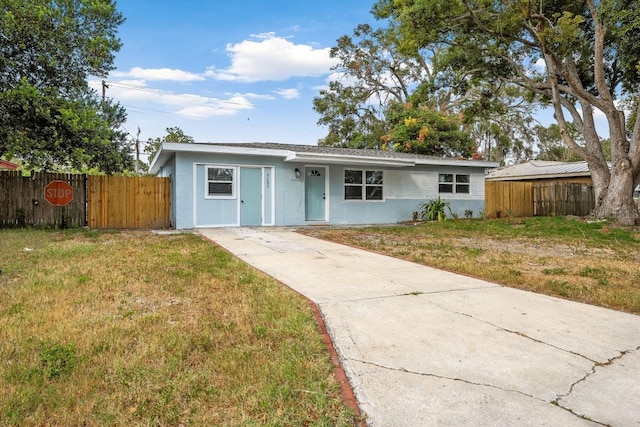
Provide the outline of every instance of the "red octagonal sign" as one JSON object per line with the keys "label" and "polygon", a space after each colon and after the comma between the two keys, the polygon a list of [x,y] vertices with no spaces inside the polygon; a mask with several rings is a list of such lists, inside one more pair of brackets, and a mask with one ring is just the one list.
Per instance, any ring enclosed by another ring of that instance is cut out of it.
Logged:
{"label": "red octagonal sign", "polygon": [[45,198],[51,205],[56,206],[65,206],[73,200],[73,190],[71,186],[67,182],[63,181],[52,181],[45,186],[44,190],[45,194]]}

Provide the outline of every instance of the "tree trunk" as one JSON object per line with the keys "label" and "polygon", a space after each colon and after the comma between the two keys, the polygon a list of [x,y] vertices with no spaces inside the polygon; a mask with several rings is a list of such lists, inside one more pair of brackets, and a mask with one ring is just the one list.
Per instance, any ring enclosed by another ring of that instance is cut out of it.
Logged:
{"label": "tree trunk", "polygon": [[607,173],[599,169],[590,167],[593,181],[596,199],[596,203],[594,214],[597,218],[606,218],[613,217],[617,218],[620,223],[626,225],[636,225],[640,220],[640,213],[633,200],[633,192],[635,184],[633,170],[628,160],[623,160],[613,164],[609,179],[603,174]]}

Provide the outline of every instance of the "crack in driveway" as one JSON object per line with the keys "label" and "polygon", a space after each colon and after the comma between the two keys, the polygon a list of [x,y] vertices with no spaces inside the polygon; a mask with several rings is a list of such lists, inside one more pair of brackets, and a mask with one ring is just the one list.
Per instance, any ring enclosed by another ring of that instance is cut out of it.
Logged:
{"label": "crack in driveway", "polygon": [[[571,409],[563,406],[558,403],[559,399],[549,401],[523,392],[518,390],[501,387],[494,384],[484,383],[471,381],[463,378],[455,377],[451,377],[425,372],[412,371],[402,367],[392,367],[373,362],[352,358],[345,358],[343,361],[360,363],[364,365],[373,366],[382,369],[414,375],[428,377],[457,382],[461,382],[473,386],[490,388],[510,393],[518,394],[527,398],[533,399],[543,403],[553,405],[567,412],[580,419],[587,420],[596,424],[604,426],[608,426],[608,424],[600,422],[596,420],[588,418],[575,412]],[[574,385],[583,380],[584,378],[574,383]],[[587,374],[585,378],[589,376],[592,374]]]}
{"label": "crack in driveway", "polygon": [[601,367],[605,367],[611,365],[616,361],[621,359],[628,354],[640,350],[640,345],[634,349],[625,350],[620,352],[620,354],[607,360],[606,362],[594,362],[591,371],[586,373],[583,377],[574,382],[570,387],[567,393],[558,396],[555,402],[557,402],[570,396],[575,388],[579,383],[583,382],[596,373],[597,369]]}
{"label": "crack in driveway", "polygon": [[584,355],[568,349],[563,348],[536,338],[530,336],[520,331],[511,330],[486,320],[480,319],[470,314],[450,309],[432,301],[428,302],[434,305],[441,309],[452,313],[470,318],[478,322],[488,325],[505,332],[516,335],[521,337],[546,346],[580,357],[596,365],[598,362]]}

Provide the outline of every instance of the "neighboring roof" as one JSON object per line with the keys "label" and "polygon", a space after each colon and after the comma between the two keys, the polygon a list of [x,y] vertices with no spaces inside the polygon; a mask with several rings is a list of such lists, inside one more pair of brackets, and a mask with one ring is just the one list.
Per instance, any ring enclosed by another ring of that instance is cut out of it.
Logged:
{"label": "neighboring roof", "polygon": [[170,157],[177,152],[190,152],[265,156],[280,157],[286,162],[337,164],[356,164],[376,166],[397,167],[415,166],[417,164],[424,164],[479,167],[490,168],[496,167],[499,163],[474,160],[463,160],[381,150],[345,148],[303,145],[271,143],[163,143],[159,152],[154,159],[150,168],[150,173],[157,173]]}
{"label": "neighboring roof", "polygon": [[0,159],[0,169],[17,170],[17,169],[19,166],[19,165]]}
{"label": "neighboring roof", "polygon": [[569,162],[547,161],[531,160],[531,161],[503,167],[489,171],[486,176],[486,180],[493,181],[521,180],[528,179],[536,179],[559,178],[591,176],[586,162]]}

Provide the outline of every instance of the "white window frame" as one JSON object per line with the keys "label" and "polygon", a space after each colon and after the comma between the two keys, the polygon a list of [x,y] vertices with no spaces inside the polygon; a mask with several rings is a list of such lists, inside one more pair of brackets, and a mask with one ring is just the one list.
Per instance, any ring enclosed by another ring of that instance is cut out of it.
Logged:
{"label": "white window frame", "polygon": [[[443,173],[439,173],[438,178],[438,194],[471,194],[471,174]],[[441,185],[450,185],[452,190],[453,191],[441,191]],[[441,177],[448,175],[452,176],[452,181],[442,181]],[[468,191],[464,192],[458,191],[458,187],[462,187],[466,186]],[[467,177],[466,181],[458,181],[458,176],[463,177],[461,176]]]}
{"label": "white window frame", "polygon": [[[204,195],[205,199],[221,199],[232,200],[236,199],[237,190],[236,192],[238,177],[238,168],[234,166],[222,165],[205,165],[204,172],[204,182],[205,180],[204,190],[205,194]],[[212,182],[229,182],[227,181],[221,181],[209,180],[209,169],[228,169],[232,171],[231,190],[231,194],[217,195],[209,193],[209,184]]]}
{"label": "white window frame", "polygon": [[[381,169],[368,169],[346,168],[343,171],[343,200],[346,202],[385,202],[385,189],[384,185],[385,179],[385,171]],[[345,180],[347,171],[361,172],[361,184],[356,184],[346,183]],[[382,174],[382,184],[368,184],[366,181],[367,172],[378,172]],[[358,199],[346,199],[346,187],[352,187],[361,187],[361,197]],[[367,199],[367,188],[371,187],[382,187],[382,197],[379,199]]]}

